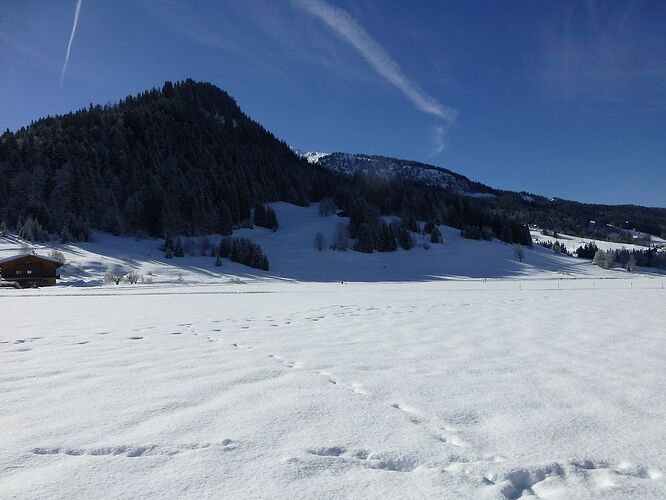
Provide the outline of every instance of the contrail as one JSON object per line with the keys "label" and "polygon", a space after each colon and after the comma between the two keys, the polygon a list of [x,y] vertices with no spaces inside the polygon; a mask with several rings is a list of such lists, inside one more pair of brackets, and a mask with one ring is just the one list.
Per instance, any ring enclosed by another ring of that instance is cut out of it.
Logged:
{"label": "contrail", "polygon": [[71,49],[77,27],[79,16],[82,0],[77,0],[74,17],[72,29],[69,40],[66,53],[65,59],[62,70],[60,81],[60,87],[62,87],[66,70],[67,68]]}
{"label": "contrail", "polygon": [[[429,95],[407,76],[381,45],[344,9],[331,5],[325,0],[292,0],[298,5],[313,16],[318,18],[339,36],[356,49],[369,65],[381,76],[397,88],[416,108],[425,113],[436,116],[451,125],[455,122],[457,115],[456,110],[440,103],[436,99]],[[445,128],[443,126],[440,131],[444,132]]]}

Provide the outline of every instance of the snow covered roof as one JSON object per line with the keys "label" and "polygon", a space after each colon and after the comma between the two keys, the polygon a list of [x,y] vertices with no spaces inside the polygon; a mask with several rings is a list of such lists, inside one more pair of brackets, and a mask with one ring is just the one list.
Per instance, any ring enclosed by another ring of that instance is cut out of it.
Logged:
{"label": "snow covered roof", "polygon": [[47,261],[54,263],[59,267],[63,265],[63,263],[55,259],[48,257],[40,255],[34,254],[20,254],[18,255],[14,255],[9,257],[1,258],[0,260],[0,264],[2,264],[17,260],[28,257],[31,257]]}

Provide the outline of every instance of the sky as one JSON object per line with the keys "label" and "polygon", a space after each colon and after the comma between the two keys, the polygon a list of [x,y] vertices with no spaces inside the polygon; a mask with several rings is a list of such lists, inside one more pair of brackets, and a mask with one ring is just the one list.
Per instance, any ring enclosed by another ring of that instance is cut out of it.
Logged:
{"label": "sky", "polygon": [[666,199],[666,2],[659,0],[535,0],[531,1],[467,0],[453,1],[345,0],[0,0],[0,130],[15,130],[42,116],[65,113],[94,103],[106,103],[172,81],[188,78],[214,83],[234,96],[243,110],[293,147],[308,151],[368,153],[421,161],[450,169],[494,187],[594,203],[628,203],[665,207]]}

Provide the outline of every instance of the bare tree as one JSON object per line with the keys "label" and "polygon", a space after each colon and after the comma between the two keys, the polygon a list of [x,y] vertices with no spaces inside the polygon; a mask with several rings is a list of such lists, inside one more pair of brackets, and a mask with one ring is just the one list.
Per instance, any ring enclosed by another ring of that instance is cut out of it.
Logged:
{"label": "bare tree", "polygon": [[333,240],[331,244],[331,249],[341,251],[347,251],[349,244],[349,234],[348,225],[340,221],[335,227],[333,236]]}
{"label": "bare tree", "polygon": [[142,275],[134,271],[130,271],[132,272],[127,273],[125,277],[127,283],[133,285],[137,283],[141,278],[142,280]]}
{"label": "bare tree", "polygon": [[524,250],[522,246],[523,245],[516,245],[514,248],[514,255],[516,259],[520,262],[524,262]]}
{"label": "bare tree", "polygon": [[104,278],[104,283],[112,283],[118,286],[127,273],[121,270],[112,270],[105,273]]}
{"label": "bare tree", "polygon": [[635,271],[637,264],[636,258],[635,257],[633,253],[629,256],[629,259],[627,263],[627,271],[631,272]]}
{"label": "bare tree", "polygon": [[63,253],[57,250],[53,249],[49,252],[49,257],[54,260],[62,264],[66,264],[66,259]]}
{"label": "bare tree", "polygon": [[314,243],[314,248],[318,251],[323,251],[325,247],[325,239],[323,234],[319,232],[315,234]]}

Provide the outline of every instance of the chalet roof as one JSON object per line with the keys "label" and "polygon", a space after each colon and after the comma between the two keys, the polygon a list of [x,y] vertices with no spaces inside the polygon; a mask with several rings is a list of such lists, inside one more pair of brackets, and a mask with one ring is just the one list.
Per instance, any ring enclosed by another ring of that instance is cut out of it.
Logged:
{"label": "chalet roof", "polygon": [[32,254],[20,254],[0,259],[0,265],[6,263],[26,258],[35,258],[39,260],[47,261],[53,263],[57,265],[56,267],[62,267],[63,263],[55,259],[48,257],[40,255]]}

